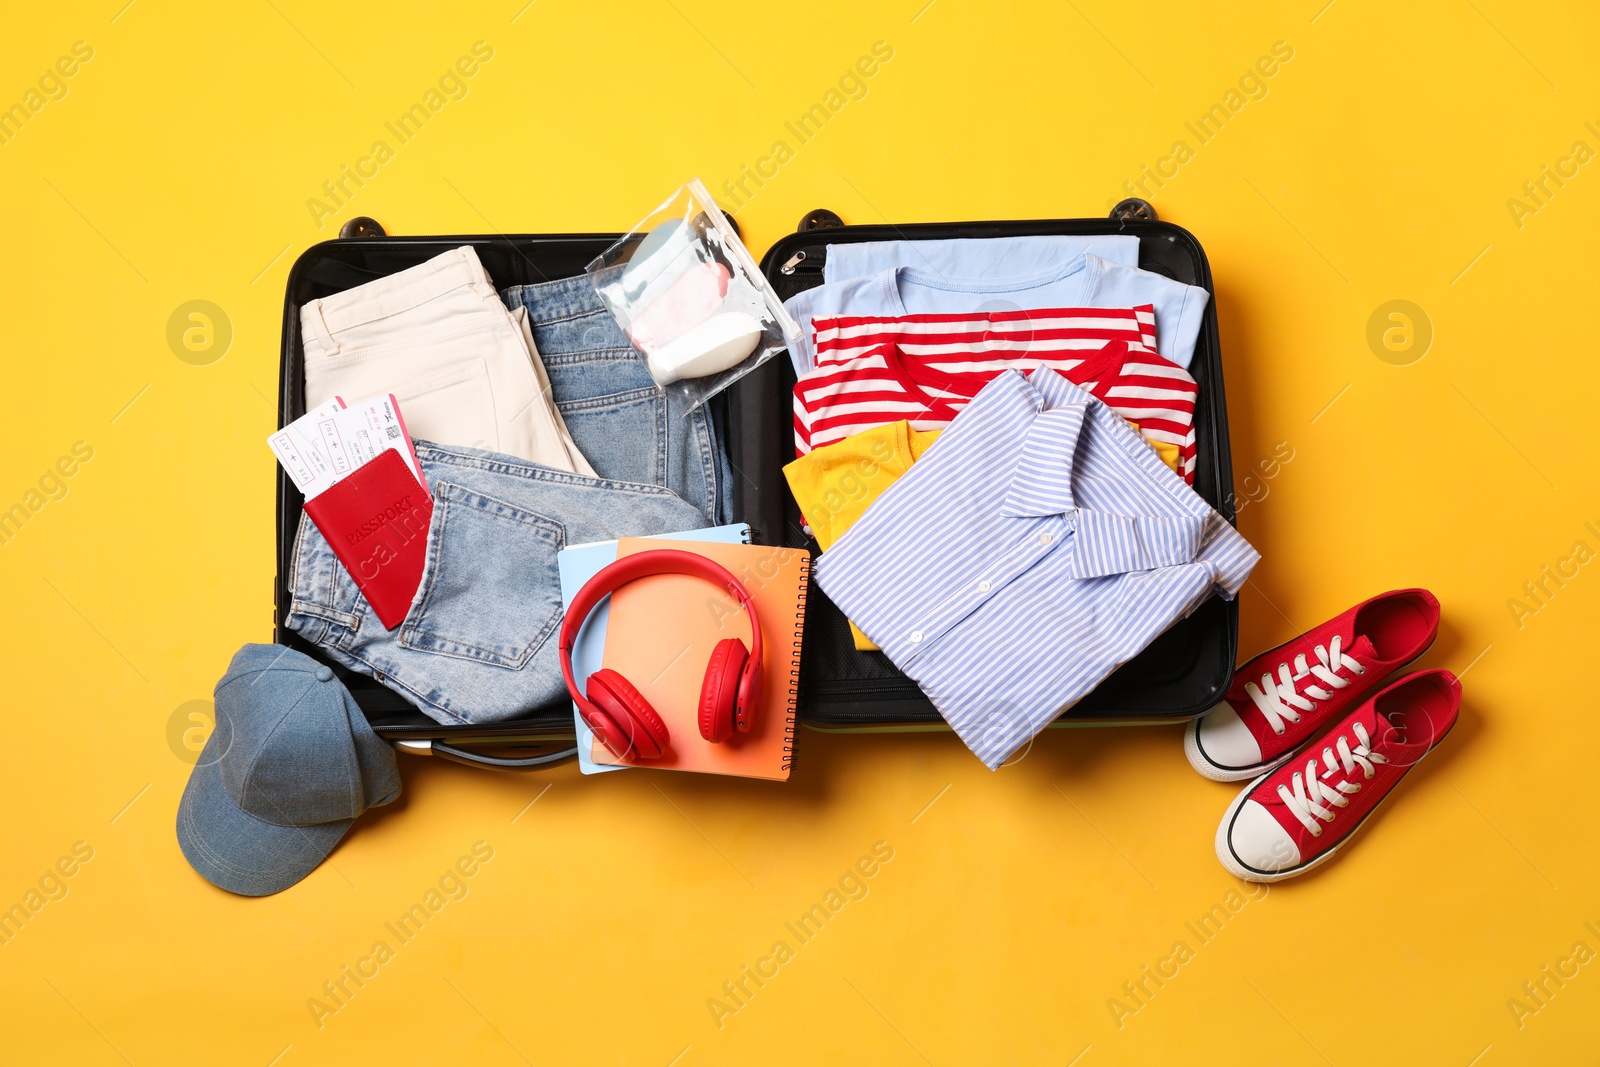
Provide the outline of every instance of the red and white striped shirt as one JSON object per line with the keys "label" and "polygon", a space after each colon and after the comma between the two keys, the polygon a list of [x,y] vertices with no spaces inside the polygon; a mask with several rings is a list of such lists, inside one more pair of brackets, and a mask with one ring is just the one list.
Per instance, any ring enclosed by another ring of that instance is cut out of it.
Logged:
{"label": "red and white striped shirt", "polygon": [[1123,340],[1158,352],[1154,306],[1148,304],[1129,308],[1071,308],[893,316],[829,316],[812,319],[815,364],[847,362],[885,344],[895,344],[904,356],[936,370],[953,372],[971,368],[983,353],[997,369],[1030,370],[1039,365],[1065,371],[1087,351],[1098,350],[1111,341]]}
{"label": "red and white striped shirt", "polygon": [[962,360],[956,352],[945,352],[936,362],[908,359],[894,344],[883,344],[844,362],[823,363],[797,381],[794,393],[794,419],[797,454],[803,455],[815,448],[874,427],[904,419],[916,430],[942,429],[991,380],[1010,368],[1023,371],[1047,365],[1097,397],[1125,419],[1136,424],[1145,438],[1179,448],[1180,474],[1192,485],[1197,457],[1193,423],[1198,386],[1186,370],[1141,345],[1117,340],[1096,351],[1076,350],[1072,358],[993,360],[981,352]]}

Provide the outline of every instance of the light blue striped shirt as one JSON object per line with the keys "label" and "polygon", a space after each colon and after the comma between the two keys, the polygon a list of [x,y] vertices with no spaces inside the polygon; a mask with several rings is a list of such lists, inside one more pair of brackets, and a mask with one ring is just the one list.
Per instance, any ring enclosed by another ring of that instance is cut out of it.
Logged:
{"label": "light blue striped shirt", "polygon": [[1251,545],[1168,467],[1120,416],[1052,370],[1037,370],[1027,379],[1012,370],[988,384],[922,457],[818,561],[814,578],[845,614],[918,684],[965,743],[993,769],[1176,621],[1188,615],[1214,593],[1232,599],[1260,557]]}

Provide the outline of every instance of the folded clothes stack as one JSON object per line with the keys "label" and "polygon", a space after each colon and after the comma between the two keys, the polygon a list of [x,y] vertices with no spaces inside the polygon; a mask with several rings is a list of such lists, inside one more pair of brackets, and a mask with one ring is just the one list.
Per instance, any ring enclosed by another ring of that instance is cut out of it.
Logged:
{"label": "folded clothes stack", "polygon": [[557,552],[567,544],[700,529],[732,518],[731,472],[718,425],[707,406],[692,408],[659,387],[585,276],[497,291],[473,249],[464,246],[392,275],[301,306],[307,407],[312,409],[338,396],[385,390],[402,408],[433,508],[426,530],[426,560],[393,621],[368,611],[370,599],[316,522],[303,517],[293,558],[288,626],[339,664],[376,678],[442,724],[501,722],[560,699],[565,690],[555,643],[550,640],[563,614]]}
{"label": "folded clothes stack", "polygon": [[986,765],[996,768],[1060,714],[1213,594],[1233,598],[1260,557],[1192,488],[1197,458],[1194,421],[1199,385],[1189,373],[1209,292],[1137,267],[1138,239],[1113,236],[879,242],[829,246],[824,284],[792,297],[786,305],[802,326],[804,343],[793,351],[796,459],[784,473],[822,552],[816,581],[850,619],[857,650],[881,649],[913,681]]}
{"label": "folded clothes stack", "polygon": [[[1101,399],[1131,423],[1192,484],[1196,457],[1193,423],[1198,386],[1185,369],[1191,361],[1209,294],[1205,290],[1084,251],[1087,241],[1069,238],[1008,238],[1004,239],[884,243],[890,250],[842,257],[864,268],[899,259],[950,264],[975,273],[954,277],[912,265],[892,265],[870,276],[841,280],[831,247],[827,283],[791,298],[788,307],[802,325],[805,343],[791,353],[798,377],[794,397],[797,455],[887,422],[905,418],[917,430],[941,429],[992,379],[1007,370],[1054,369]],[[1022,277],[984,275],[986,264],[1030,263],[1044,268]],[[1024,242],[1022,254],[999,247]],[[1096,238],[1093,242],[1130,241],[1134,238]]]}

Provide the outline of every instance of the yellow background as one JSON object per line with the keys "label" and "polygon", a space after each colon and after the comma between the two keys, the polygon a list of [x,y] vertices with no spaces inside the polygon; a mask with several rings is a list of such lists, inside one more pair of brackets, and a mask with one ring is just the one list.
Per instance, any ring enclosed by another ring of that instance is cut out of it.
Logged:
{"label": "yellow background", "polygon": [[[1584,323],[1594,297],[1600,163],[1590,163],[1519,225],[1506,202],[1581,140],[1600,150],[1594,10],[1496,0],[1125,5],[1096,0],[1016,6],[958,0],[767,5],[710,0],[354,5],[292,0],[103,3],[11,6],[0,39],[0,105],[19,100],[76,40],[95,54],[0,152],[5,228],[0,509],[19,502],[78,440],[94,455],[0,552],[0,642],[6,679],[0,905],[18,901],[80,840],[94,855],[0,952],[1,1060],[20,1063],[906,1063],[1096,1064],[1161,1062],[1517,1064],[1595,1061],[1600,965],[1585,965],[1520,1025],[1507,1002],[1582,941],[1600,951],[1592,749],[1600,736],[1590,678],[1600,585],[1589,564],[1520,620],[1507,603],[1600,528],[1593,403],[1600,372]],[[787,786],[653,773],[499,775],[403,756],[404,799],[371,817],[303,884],[264,901],[234,898],[196,877],[175,847],[172,819],[190,767],[168,727],[185,702],[205,699],[238,644],[270,638],[275,394],[284,278],[296,255],[360,213],[401,234],[622,230],[693,174],[715,190],[755,162],[879,40],[894,56],[738,213],[757,255],[819,205],[855,223],[1096,215],[1182,138],[1195,154],[1150,200],[1204,242],[1215,274],[1235,461],[1244,530],[1265,556],[1242,600],[1242,654],[1267,647],[1381,589],[1420,583],[1444,603],[1442,637],[1424,662],[1465,673],[1462,724],[1338,863],[1248,902],[1203,946],[1186,926],[1242,888],[1215,861],[1213,830],[1234,790],[1193,774],[1175,728],[1051,731],[1014,765],[990,774],[951,736],[801,735],[798,768]],[[320,230],[306,204],[479,39],[495,57]],[[479,840],[494,854],[454,901],[319,1028],[308,1004]],[[707,1005],[880,840],[894,857],[743,1009],[716,1024]],[[226,356],[204,367],[180,361],[165,341],[168,316],[194,298],[222,306],[235,332]],[[1432,349],[1408,366],[1379,360],[1365,339],[1369,315],[1392,298],[1415,302],[1433,323]],[[1208,145],[1185,130],[1280,40],[1294,55]],[[1107,1003],[1182,940],[1194,957],[1120,1025]],[[1247,492],[1245,476],[1284,447],[1294,456]]]}

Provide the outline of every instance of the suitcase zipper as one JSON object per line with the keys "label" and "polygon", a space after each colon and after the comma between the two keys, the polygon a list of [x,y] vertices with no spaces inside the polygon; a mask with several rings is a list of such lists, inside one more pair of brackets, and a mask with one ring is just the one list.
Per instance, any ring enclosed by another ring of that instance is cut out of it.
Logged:
{"label": "suitcase zipper", "polygon": [[[781,274],[788,276],[795,274],[797,269],[811,258],[806,250],[800,250],[787,259],[779,268]],[[820,263],[814,263],[804,269],[806,274],[821,270]]]}

